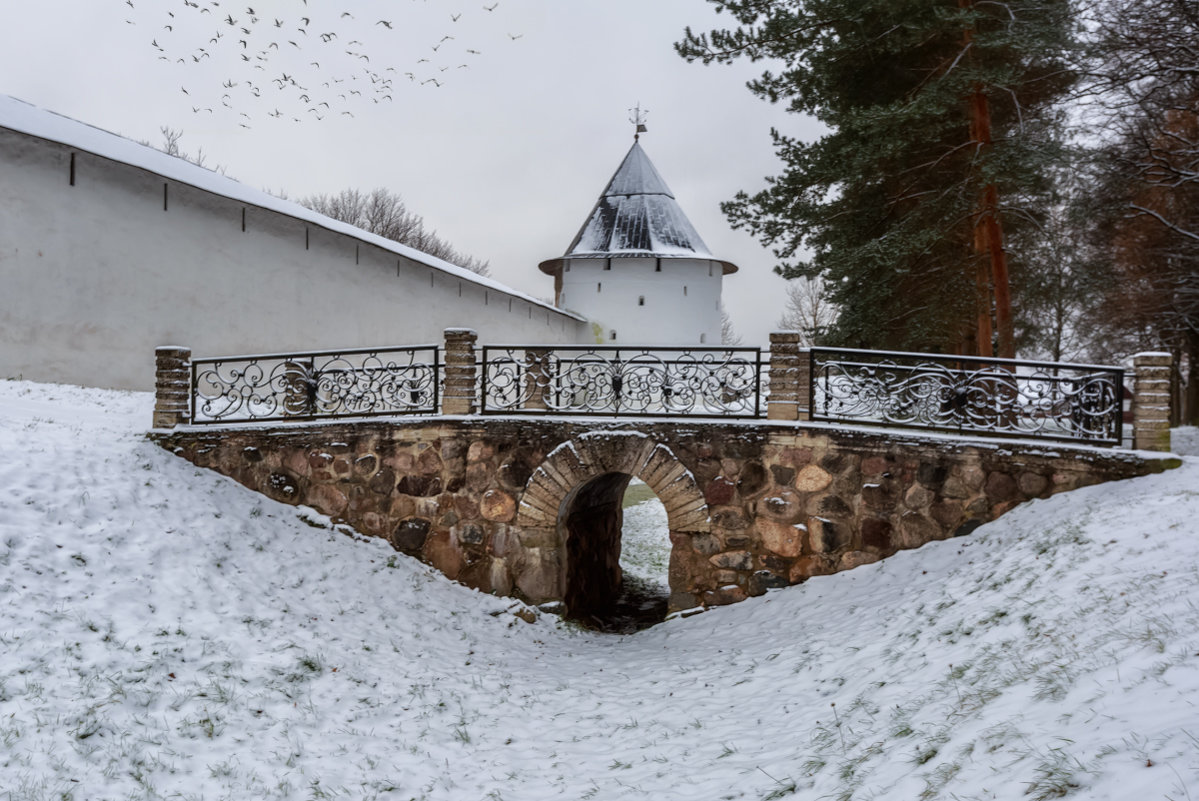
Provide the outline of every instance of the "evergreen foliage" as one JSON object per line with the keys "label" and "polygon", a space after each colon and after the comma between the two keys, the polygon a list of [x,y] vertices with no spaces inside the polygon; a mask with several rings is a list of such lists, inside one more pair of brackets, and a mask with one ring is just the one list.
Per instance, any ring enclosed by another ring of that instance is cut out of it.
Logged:
{"label": "evergreen foliage", "polygon": [[[736,20],[737,27],[698,34],[690,30],[676,47],[683,57],[708,63],[744,58],[779,61],[779,71],[767,71],[749,85],[756,95],[821,120],[829,132],[810,143],[776,130],[771,133],[784,169],[756,194],[740,193],[722,207],[735,228],[745,228],[773,249],[784,277],[822,276],[840,313],[829,342],[851,346],[990,353],[992,342],[977,343],[977,321],[993,312],[988,257],[978,240],[988,186],[998,199],[992,211],[1010,231],[1043,215],[1048,171],[1062,159],[1061,118],[1054,105],[1076,79],[1068,64],[1074,40],[1069,5],[1065,0],[1013,0],[1001,3],[940,0],[710,0]],[[978,101],[987,112],[989,130],[979,132]],[[1016,258],[1012,268],[1017,285],[1023,262]]]}

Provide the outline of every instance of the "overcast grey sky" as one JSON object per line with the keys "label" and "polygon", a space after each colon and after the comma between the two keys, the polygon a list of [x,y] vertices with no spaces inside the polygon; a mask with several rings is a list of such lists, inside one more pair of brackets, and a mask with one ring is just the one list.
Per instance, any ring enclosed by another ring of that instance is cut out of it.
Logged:
{"label": "overcast grey sky", "polygon": [[715,256],[737,263],[742,271],[726,279],[724,297],[735,326],[749,345],[763,343],[781,313],[785,283],[771,272],[772,256],[745,233],[731,230],[718,207],[739,189],[756,190],[778,167],[768,135],[772,125],[801,136],[817,136],[819,126],[752,97],[744,85],[763,65],[688,65],[671,49],[686,25],[705,30],[728,20],[702,0],[330,0],[201,0],[198,7],[170,0],[0,0],[0,91],[134,139],[160,140],[160,125],[182,130],[184,150],[199,151],[243,183],[296,197],[350,187],[392,189],[461,251],[490,260],[494,277],[535,296],[552,297],[551,279],[536,271],[537,262],[562,255],[631,143],[628,109],[639,103],[650,112],[642,144]]}

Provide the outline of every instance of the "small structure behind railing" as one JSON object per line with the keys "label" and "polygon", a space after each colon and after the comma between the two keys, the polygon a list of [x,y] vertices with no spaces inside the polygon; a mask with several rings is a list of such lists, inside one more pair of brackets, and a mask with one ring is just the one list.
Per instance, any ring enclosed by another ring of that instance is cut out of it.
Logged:
{"label": "small structure behind railing", "polygon": [[1123,370],[1116,367],[928,354],[822,348],[810,350],[810,420],[918,428],[959,433],[1030,437],[1119,446],[1122,435]]}
{"label": "small structure behind railing", "polygon": [[666,347],[540,346],[534,345],[488,346],[482,346],[480,386],[480,411],[484,414],[535,414],[649,416],[684,416],[752,418],[762,415],[762,354],[759,348],[711,347]]}
{"label": "small structure behind railing", "polygon": [[354,416],[436,414],[439,410],[441,370],[438,346],[424,346],[252,355],[191,360],[190,420],[196,424],[227,423],[267,420],[301,420]]}
{"label": "small structure behind railing", "polygon": [[[187,347],[165,346],[156,349],[155,429],[168,429],[179,425],[400,415],[562,415],[612,417],[763,418],[784,425],[808,420],[911,428],[967,434],[1019,436],[1117,446],[1121,445],[1123,370],[1101,366],[823,348],[803,349],[795,332],[772,332],[768,366],[760,349],[572,346],[566,345],[476,346],[476,334],[468,329],[446,329],[444,350],[429,346],[193,359]],[[1169,353],[1143,353],[1135,356],[1136,398],[1133,409],[1134,448],[1169,451]]]}

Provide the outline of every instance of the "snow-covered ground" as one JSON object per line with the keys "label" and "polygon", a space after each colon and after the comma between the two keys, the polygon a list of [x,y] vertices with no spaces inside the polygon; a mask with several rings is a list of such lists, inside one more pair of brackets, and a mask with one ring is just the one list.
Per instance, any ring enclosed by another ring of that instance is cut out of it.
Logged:
{"label": "snow-covered ground", "polygon": [[621,564],[626,577],[631,576],[641,580],[644,586],[666,596],[668,592],[668,573],[670,546],[668,531],[668,519],[664,505],[640,479],[634,479],[630,488],[642,490],[638,495],[648,495],[647,499],[624,508],[621,530]]}
{"label": "snow-covered ground", "polygon": [[586,632],[544,615],[529,625],[513,616],[513,602],[464,589],[385,546],[338,532],[312,513],[277,504],[159,450],[140,435],[150,422],[150,396],[0,381],[0,799],[687,799],[1137,799],[1199,800],[1199,458],[1163,475],[1111,484],[1024,505],[965,539],[938,542],[878,563],[624,637]]}

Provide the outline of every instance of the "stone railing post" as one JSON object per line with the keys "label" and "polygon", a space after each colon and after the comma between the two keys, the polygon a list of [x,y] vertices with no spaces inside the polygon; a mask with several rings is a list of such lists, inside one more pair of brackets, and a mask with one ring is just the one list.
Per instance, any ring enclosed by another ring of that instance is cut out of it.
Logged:
{"label": "stone railing post", "polygon": [[526,351],[525,358],[524,391],[526,398],[522,408],[533,410],[547,410],[545,395],[548,389],[549,377],[549,350],[537,349]]}
{"label": "stone railing post", "polygon": [[1140,450],[1169,451],[1171,446],[1170,421],[1171,394],[1170,389],[1170,378],[1172,359],[1170,353],[1154,352],[1145,352],[1134,355],[1135,383],[1133,406],[1133,447]]}
{"label": "stone railing post", "polygon": [[806,350],[799,348],[800,333],[792,331],[782,331],[770,333],[770,359],[769,396],[766,419],[795,421],[807,419],[806,406],[809,388],[809,367]]}
{"label": "stone railing post", "polygon": [[477,333],[468,329],[445,329],[444,334],[444,352],[445,376],[442,406],[442,413],[446,415],[470,415],[476,412],[475,406],[477,375],[475,343],[477,339]]}
{"label": "stone railing post", "polygon": [[189,422],[189,413],[191,389],[191,349],[177,346],[162,346],[155,349],[156,368],[155,377],[155,406],[153,414],[153,429],[169,429]]}

